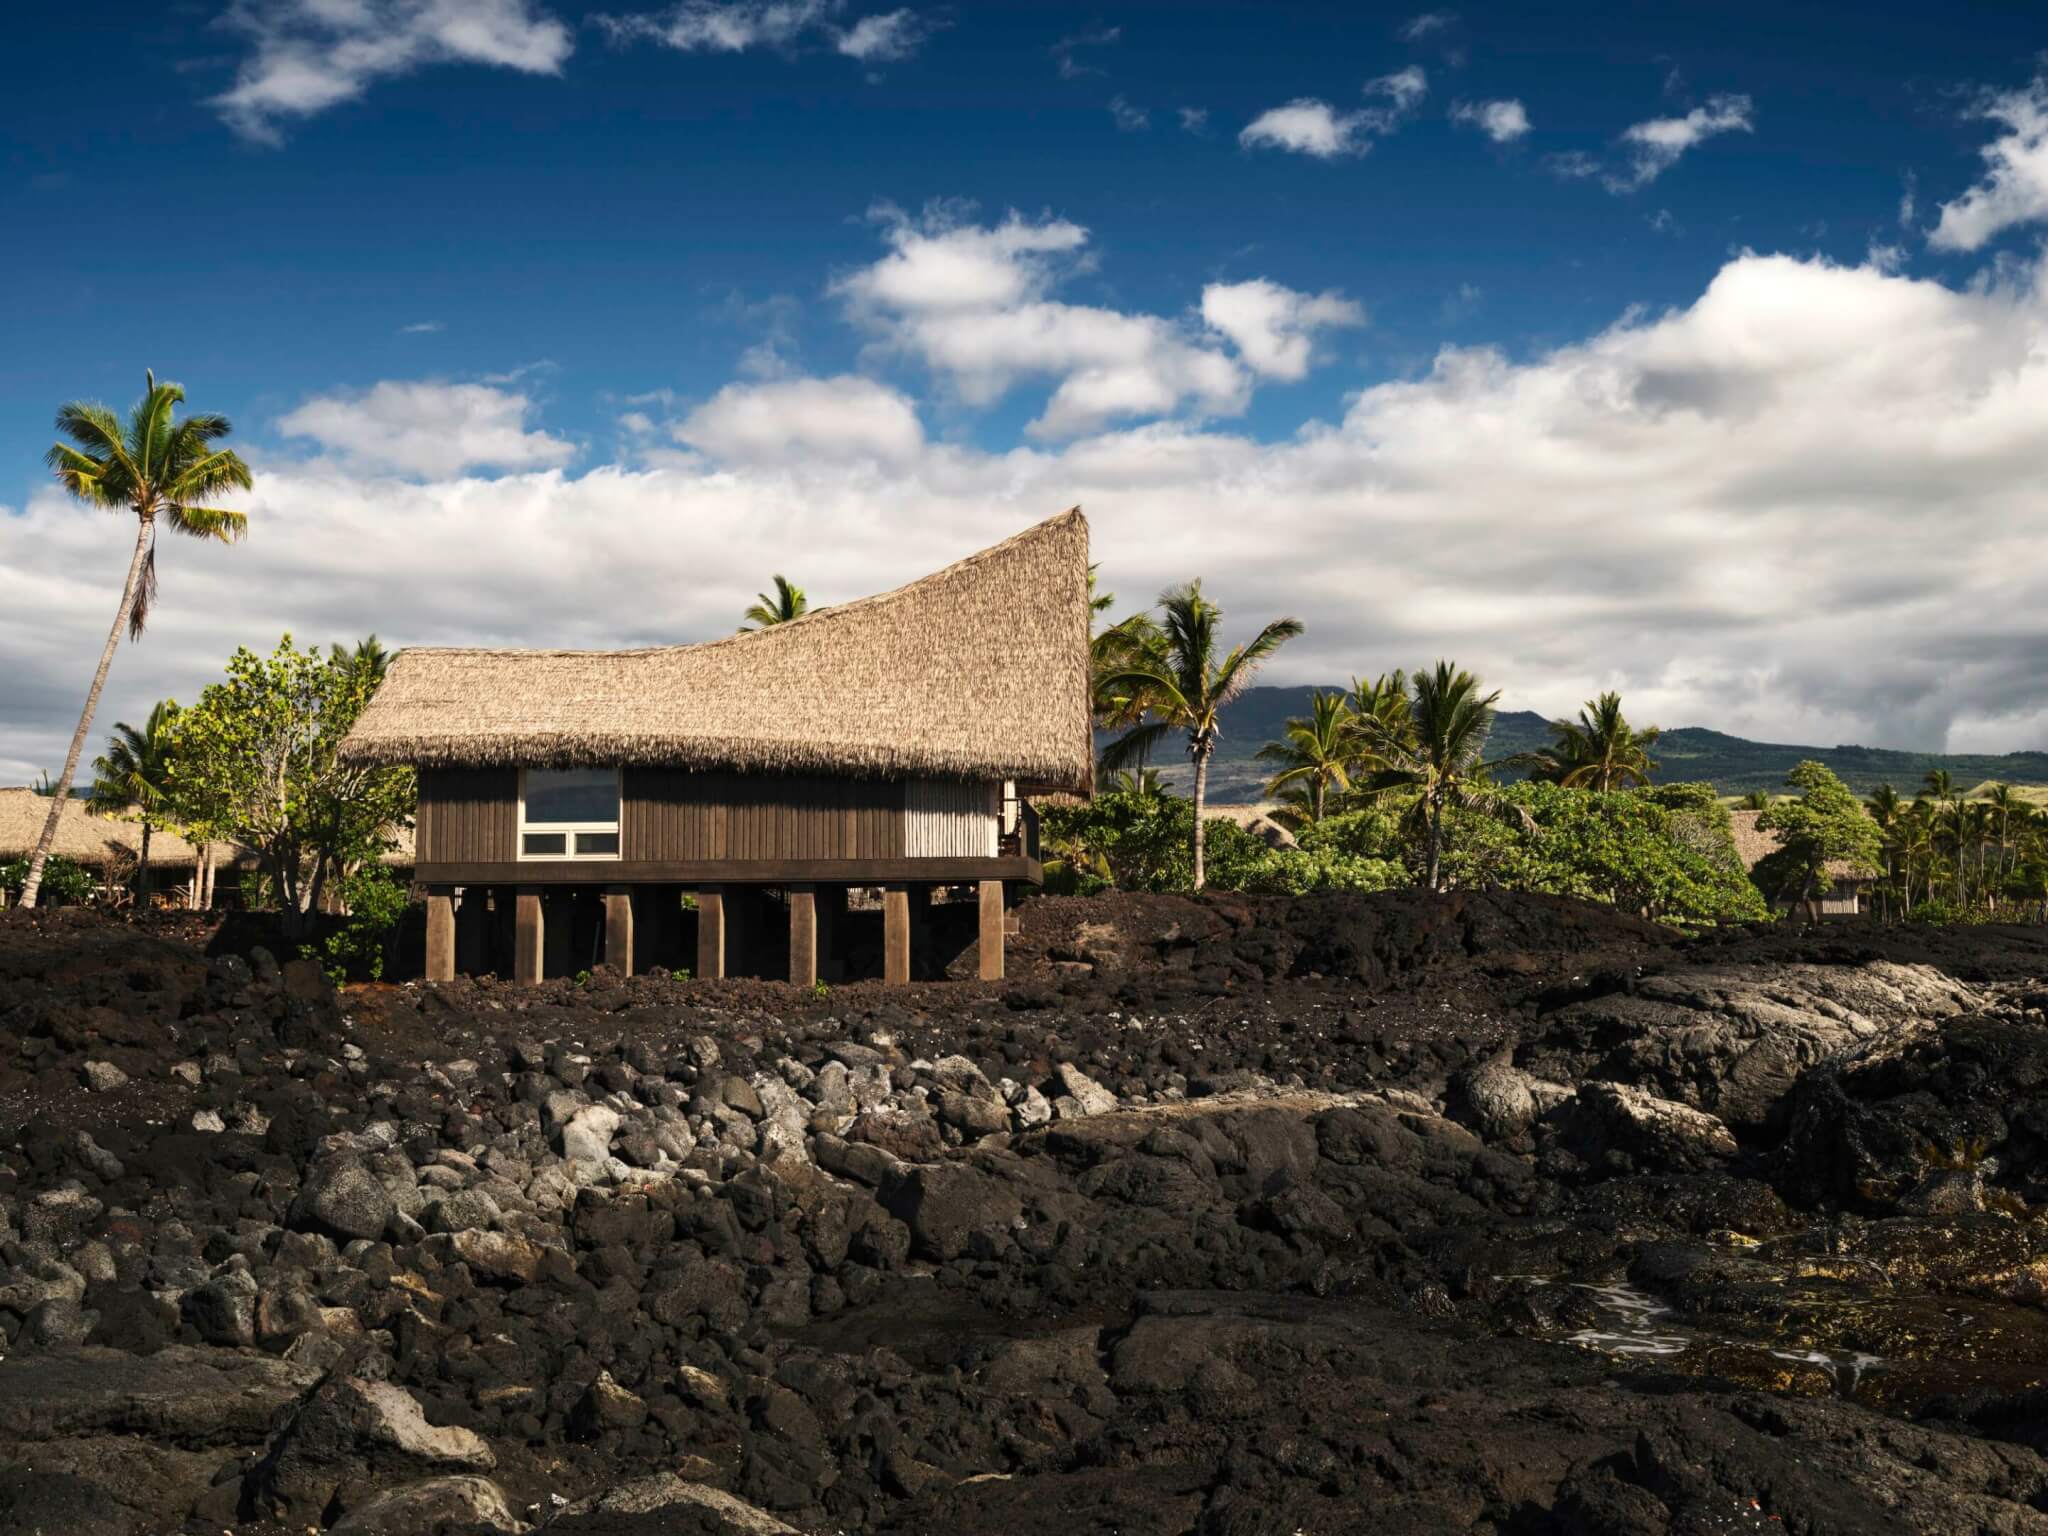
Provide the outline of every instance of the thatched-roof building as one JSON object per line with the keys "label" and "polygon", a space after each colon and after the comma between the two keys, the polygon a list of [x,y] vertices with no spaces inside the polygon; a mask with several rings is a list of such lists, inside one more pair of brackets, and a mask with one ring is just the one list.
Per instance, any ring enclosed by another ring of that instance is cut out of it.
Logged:
{"label": "thatched-roof building", "polygon": [[902,588],[710,643],[626,651],[413,649],[401,652],[341,749],[348,762],[415,765],[421,771],[416,877],[429,886],[429,975],[453,974],[457,889],[472,910],[516,910],[513,973],[537,979],[549,947],[545,912],[575,889],[605,893],[604,957],[630,970],[636,917],[663,923],[682,889],[696,892],[699,974],[724,975],[730,920],[765,887],[785,893],[793,979],[815,978],[819,932],[851,886],[886,886],[885,974],[909,975],[911,909],[933,886],[981,886],[983,971],[999,973],[1003,885],[1042,878],[1025,791],[1091,789],[1087,524],[1076,509]]}
{"label": "thatched-roof building", "polygon": [[[1836,859],[1823,866],[1831,888],[1810,904],[1816,917],[1845,917],[1861,915],[1872,877],[1848,861]],[[1775,832],[1757,827],[1760,810],[1738,809],[1730,812],[1732,838],[1736,853],[1745,869],[1754,872],[1758,865],[1782,846]]]}
{"label": "thatched-roof building", "polygon": [[[86,867],[103,879],[132,869],[140,858],[141,824],[95,814],[81,798],[72,795],[66,802],[50,852]],[[29,787],[0,788],[0,864],[32,855],[46,823],[52,801]],[[151,869],[187,877],[199,861],[199,850],[174,831],[160,828],[151,831],[150,847]]]}

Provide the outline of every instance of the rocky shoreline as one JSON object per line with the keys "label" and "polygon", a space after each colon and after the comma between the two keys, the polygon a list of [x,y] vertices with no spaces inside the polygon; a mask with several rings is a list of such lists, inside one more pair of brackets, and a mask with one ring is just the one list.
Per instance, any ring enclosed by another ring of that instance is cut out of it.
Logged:
{"label": "rocky shoreline", "polygon": [[1754,932],[1693,940],[1569,901],[1404,894],[1317,900],[1043,899],[1024,908],[1013,982],[803,993],[775,985],[597,977],[522,990],[486,981],[332,990],[310,963],[205,950],[190,924],[150,930],[67,912],[0,917],[0,1527],[42,1531],[1081,1532],[1395,1532],[2048,1531],[2048,937],[2034,930]]}

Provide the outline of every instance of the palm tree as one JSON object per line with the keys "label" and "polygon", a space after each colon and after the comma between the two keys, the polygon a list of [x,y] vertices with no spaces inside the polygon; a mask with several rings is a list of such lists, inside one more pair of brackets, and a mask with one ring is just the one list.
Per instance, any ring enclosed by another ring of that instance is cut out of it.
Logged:
{"label": "palm tree", "polygon": [[116,723],[106,753],[93,761],[95,778],[87,801],[92,811],[104,815],[135,815],[142,832],[136,883],[138,905],[148,906],[150,849],[153,830],[162,824],[170,790],[170,772],[174,748],[173,725],[179,706],[171,699],[155,704],[141,730],[124,722]]}
{"label": "palm tree", "polygon": [[[1109,680],[1136,665],[1164,666],[1159,628],[1149,611],[1140,611],[1091,632],[1091,705],[1095,726],[1101,730],[1127,730],[1143,718],[1144,704],[1130,689],[1120,690],[1107,686]],[[1092,627],[1095,617],[1104,614],[1115,604],[1115,594],[1098,591],[1096,566],[1089,567],[1089,605]]]}
{"label": "palm tree", "polygon": [[1886,901],[1890,900],[1896,892],[1899,876],[1900,833],[1907,804],[1895,788],[1888,783],[1878,783],[1867,799],[1867,807],[1881,834],[1886,865]]}
{"label": "palm tree", "polygon": [[1576,722],[1559,720],[1550,723],[1555,740],[1552,750],[1540,758],[1539,776],[1565,786],[1607,791],[1638,785],[1647,785],[1657,765],[1647,754],[1661,732],[1655,726],[1636,731],[1623,716],[1619,694],[1608,690],[1582,707]]}
{"label": "palm tree", "polygon": [[778,573],[773,578],[774,594],[759,593],[755,604],[748,608],[743,616],[746,621],[741,627],[741,632],[770,627],[791,621],[807,613],[809,606],[804,590],[791,584],[784,576]]}
{"label": "palm tree", "polygon": [[47,798],[54,796],[56,792],[56,785],[46,769],[39,772],[37,780],[31,787],[34,794],[40,797]]}
{"label": "palm tree", "polygon": [[391,656],[374,632],[355,645],[351,651],[339,643],[330,644],[330,658],[335,665],[348,667],[360,673],[370,685],[372,691],[382,682],[388,670]]}
{"label": "palm tree", "polygon": [[1194,771],[1193,886],[1197,892],[1205,886],[1204,821],[1208,765],[1220,735],[1220,711],[1250,683],[1258,668],[1288,640],[1304,632],[1297,619],[1285,618],[1269,623],[1252,639],[1217,659],[1220,608],[1203,597],[1199,580],[1167,590],[1159,600],[1161,641],[1101,681],[1111,691],[1143,702],[1143,712],[1153,718],[1135,725],[1102,753],[1105,772],[1142,760],[1168,731],[1184,731]]}
{"label": "palm tree", "polygon": [[125,424],[103,405],[75,401],[59,408],[56,429],[73,441],[54,443],[45,458],[66,490],[89,505],[134,512],[138,529],[121,599],[56,786],[52,807],[29,865],[20,905],[34,907],[43,869],[124,626],[132,640],[140,637],[156,592],[155,541],[159,521],[176,533],[233,543],[246,533],[247,515],[206,504],[226,491],[252,488],[252,473],[234,452],[214,446],[232,430],[226,416],[200,413],[176,421],[173,409],[185,399],[183,387],[173,383],[158,384],[152,371],[146,374],[146,392]]}
{"label": "palm tree", "polygon": [[1528,762],[1522,754],[1488,762],[1481,759],[1494,719],[1499,690],[1481,696],[1479,680],[1447,661],[1439,661],[1432,671],[1415,674],[1410,709],[1413,735],[1406,740],[1365,718],[1359,724],[1368,744],[1387,764],[1367,780],[1366,788],[1375,793],[1401,788],[1418,794],[1411,814],[1425,838],[1425,883],[1431,891],[1442,890],[1443,816],[1454,806],[1526,818],[1487,781],[1491,771]]}
{"label": "palm tree", "polygon": [[1772,794],[1766,789],[1758,788],[1748,792],[1738,801],[1738,808],[1753,811],[1762,811],[1768,809],[1772,802]]}
{"label": "palm tree", "polygon": [[1257,760],[1273,764],[1279,770],[1266,786],[1266,795],[1278,799],[1293,790],[1305,790],[1311,822],[1322,821],[1330,789],[1349,789],[1349,769],[1358,752],[1356,721],[1343,693],[1317,691],[1312,695],[1310,715],[1287,720],[1282,739],[1265,745],[1256,754]]}
{"label": "palm tree", "polygon": [[1986,802],[1996,820],[1998,853],[1997,876],[2002,883],[2009,871],[2009,855],[2011,848],[2011,833],[2015,820],[2023,824],[2029,812],[2027,806],[2010,784],[1999,782],[1991,785],[1986,795]]}

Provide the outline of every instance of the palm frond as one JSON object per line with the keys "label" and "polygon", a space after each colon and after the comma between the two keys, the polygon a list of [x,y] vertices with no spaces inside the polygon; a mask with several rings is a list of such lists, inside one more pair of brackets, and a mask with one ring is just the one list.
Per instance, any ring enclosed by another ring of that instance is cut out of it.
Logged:
{"label": "palm frond", "polygon": [[173,503],[166,507],[162,517],[176,532],[190,536],[212,538],[224,543],[238,542],[247,533],[247,514],[238,511]]}
{"label": "palm frond", "polygon": [[1136,767],[1142,767],[1173,726],[1165,721],[1151,721],[1137,725],[1124,735],[1104,746],[1098,760],[1098,772],[1105,777]]}

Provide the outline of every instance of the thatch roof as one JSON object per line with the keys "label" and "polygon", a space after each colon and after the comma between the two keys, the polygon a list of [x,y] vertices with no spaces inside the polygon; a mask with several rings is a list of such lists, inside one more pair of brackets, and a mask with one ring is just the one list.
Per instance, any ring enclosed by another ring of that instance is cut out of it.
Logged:
{"label": "thatch roof", "polygon": [[[1746,809],[1737,809],[1730,812],[1732,836],[1736,853],[1745,869],[1752,870],[1766,857],[1778,851],[1782,846],[1775,832],[1758,828],[1756,823],[1761,811]],[[1830,881],[1858,881],[1872,878],[1868,871],[1860,870],[1850,861],[1838,859],[1826,863],[1825,872]]]}
{"label": "thatch roof", "polygon": [[661,764],[688,768],[895,777],[1013,778],[1028,785],[1086,791],[1092,786],[1086,521],[1077,508],[893,592],[811,612],[792,622],[703,644],[623,651],[414,648],[401,652],[340,750],[348,762],[434,766]]}
{"label": "thatch roof", "polygon": [[[90,811],[84,801],[75,796],[67,799],[51,852],[101,870],[112,864],[132,864],[140,856],[141,830],[139,823],[99,816]],[[29,788],[0,788],[0,861],[30,856],[39,840],[52,802]],[[150,853],[153,869],[197,865],[197,850],[179,834],[160,827],[151,833]]]}
{"label": "thatch roof", "polygon": [[[141,828],[138,822],[101,816],[91,811],[82,797],[68,797],[51,852],[97,869],[137,862],[140,852]],[[0,788],[0,862],[31,855],[42,831],[51,802],[31,788]],[[150,847],[152,869],[196,868],[199,853],[190,841],[173,830],[160,827],[152,830]],[[413,828],[401,826],[389,830],[396,847],[382,855],[383,864],[408,869],[415,863]],[[256,867],[258,855],[237,843],[215,842],[216,867]]]}

